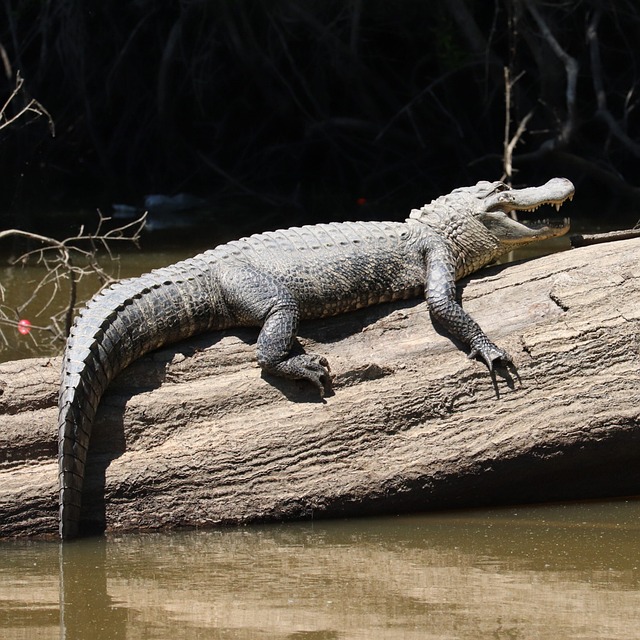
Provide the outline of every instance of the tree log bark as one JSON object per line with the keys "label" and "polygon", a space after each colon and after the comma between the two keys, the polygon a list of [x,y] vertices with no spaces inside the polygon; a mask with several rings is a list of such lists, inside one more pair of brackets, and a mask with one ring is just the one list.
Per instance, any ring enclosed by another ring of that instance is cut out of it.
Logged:
{"label": "tree log bark", "polygon": [[[425,302],[389,304],[302,326],[300,341],[307,351],[325,354],[333,367],[335,394],[321,401],[309,385],[262,375],[254,359],[255,331],[239,330],[202,336],[145,356],[120,375],[105,394],[95,422],[87,473],[83,518],[111,532],[363,515],[507,503],[592,498],[640,494],[640,239],[578,249],[481,272],[463,285],[463,305],[498,344],[511,352],[518,366],[518,376],[502,370],[493,380],[482,363],[468,360],[458,346],[433,328]],[[57,535],[56,397],[60,365],[57,359],[34,359],[0,364],[0,536]]]}

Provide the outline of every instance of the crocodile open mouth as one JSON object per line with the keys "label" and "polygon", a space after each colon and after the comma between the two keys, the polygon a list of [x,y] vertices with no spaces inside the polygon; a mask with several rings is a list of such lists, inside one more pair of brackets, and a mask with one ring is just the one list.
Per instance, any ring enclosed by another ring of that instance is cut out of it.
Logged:
{"label": "crocodile open mouth", "polygon": [[551,199],[539,202],[531,206],[519,206],[515,203],[511,203],[502,209],[510,218],[534,231],[537,231],[545,228],[554,231],[568,230],[571,220],[567,217],[561,217],[552,213],[550,217],[547,212],[543,210],[542,213],[548,217],[542,217],[537,213],[540,208],[548,206],[554,207],[558,214],[561,208],[564,203],[573,199],[574,193],[572,192],[559,199]]}
{"label": "crocodile open mouth", "polygon": [[501,192],[486,212],[479,217],[487,229],[504,245],[519,246],[534,240],[539,240],[561,236],[568,232],[570,225],[570,218],[552,215],[543,217],[536,213],[540,207],[546,204],[553,205],[558,211],[563,203],[573,195],[573,189],[566,188],[564,193],[559,194],[557,198],[543,200],[539,198],[540,194],[532,193],[534,189],[528,189],[526,195],[539,196],[528,200],[535,200],[527,207],[527,198],[520,197],[518,203],[512,192]]}
{"label": "crocodile open mouth", "polygon": [[514,210],[509,214],[511,218],[533,230],[536,230],[544,228],[557,229],[562,229],[570,226],[570,218],[566,217],[538,218],[532,217],[528,215],[520,215],[523,213],[531,213],[527,210],[526,212]]}

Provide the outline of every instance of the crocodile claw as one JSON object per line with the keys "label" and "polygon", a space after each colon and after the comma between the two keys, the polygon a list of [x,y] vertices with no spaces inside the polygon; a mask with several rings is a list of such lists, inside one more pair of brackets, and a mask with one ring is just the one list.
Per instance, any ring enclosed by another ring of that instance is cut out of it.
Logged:
{"label": "crocodile claw", "polygon": [[331,380],[329,363],[325,357],[306,353],[293,356],[275,365],[266,368],[277,375],[294,379],[307,380],[317,388],[322,398],[326,392],[331,391]]}
{"label": "crocodile claw", "polygon": [[324,397],[325,393],[331,390],[331,384],[330,367],[328,361],[325,357],[311,354],[305,354],[297,357],[303,360],[300,363],[302,367],[301,376],[311,382],[319,390],[321,397]]}
{"label": "crocodile claw", "polygon": [[479,357],[485,362],[490,372],[493,371],[495,362],[500,361],[504,363],[514,365],[513,360],[509,353],[487,340],[481,345],[472,349],[468,357],[471,359]]}

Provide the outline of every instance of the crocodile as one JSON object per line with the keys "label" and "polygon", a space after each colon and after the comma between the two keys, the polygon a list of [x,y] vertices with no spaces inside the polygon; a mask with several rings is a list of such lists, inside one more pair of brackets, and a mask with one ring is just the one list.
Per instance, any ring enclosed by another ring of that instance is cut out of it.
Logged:
{"label": "crocodile", "polygon": [[568,219],[556,224],[525,224],[512,217],[514,211],[531,211],[544,204],[559,206],[574,195],[574,185],[566,178],[553,178],[542,186],[514,189],[501,182],[480,181],[474,186],[459,188],[411,212],[405,222],[348,222],[311,225],[263,233],[236,240],[167,267],[115,283],[94,296],[75,318],[64,352],[59,402],[59,473],[60,537],[65,540],[79,536],[83,479],[93,420],[103,392],[117,373],[140,356],[159,347],[203,332],[243,326],[260,326],[256,347],[257,361],[264,371],[283,377],[308,381],[322,394],[331,387],[329,364],[321,355],[291,352],[300,320],[327,317],[380,303],[425,295],[432,318],[470,348],[469,357],[480,357],[491,371],[499,361],[506,367],[514,365],[508,353],[494,344],[456,300],[456,281],[492,262],[504,253],[528,243],[565,234],[569,227]]}

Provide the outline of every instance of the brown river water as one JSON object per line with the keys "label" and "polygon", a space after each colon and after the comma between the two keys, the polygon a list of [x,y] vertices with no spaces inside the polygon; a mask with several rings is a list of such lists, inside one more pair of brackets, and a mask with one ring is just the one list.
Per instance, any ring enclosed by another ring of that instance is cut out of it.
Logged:
{"label": "brown river water", "polygon": [[[167,534],[108,536],[62,545],[50,542],[0,541],[0,636],[1,640],[60,639],[237,639],[380,640],[421,639],[640,639],[640,501],[631,499],[590,503],[517,507],[370,519],[315,522]],[[14,327],[0,326],[7,339],[0,347],[0,361],[59,352],[62,343],[47,344],[38,330],[22,337]],[[127,253],[111,268],[123,278],[193,255],[195,251],[179,250]],[[0,265],[0,282],[5,288],[5,305],[19,306],[43,272],[36,266],[10,268]],[[37,315],[50,294],[44,292],[20,314],[36,325],[49,314]],[[86,282],[81,295],[88,297],[97,283]],[[543,251],[566,248],[565,240]]]}
{"label": "brown river water", "polygon": [[3,542],[0,546],[0,627],[3,640],[42,639],[234,639],[394,640],[510,638],[527,639],[638,639],[640,626],[640,501],[612,501],[600,503],[536,506],[375,519],[314,522],[184,533],[114,536],[70,543]]}

